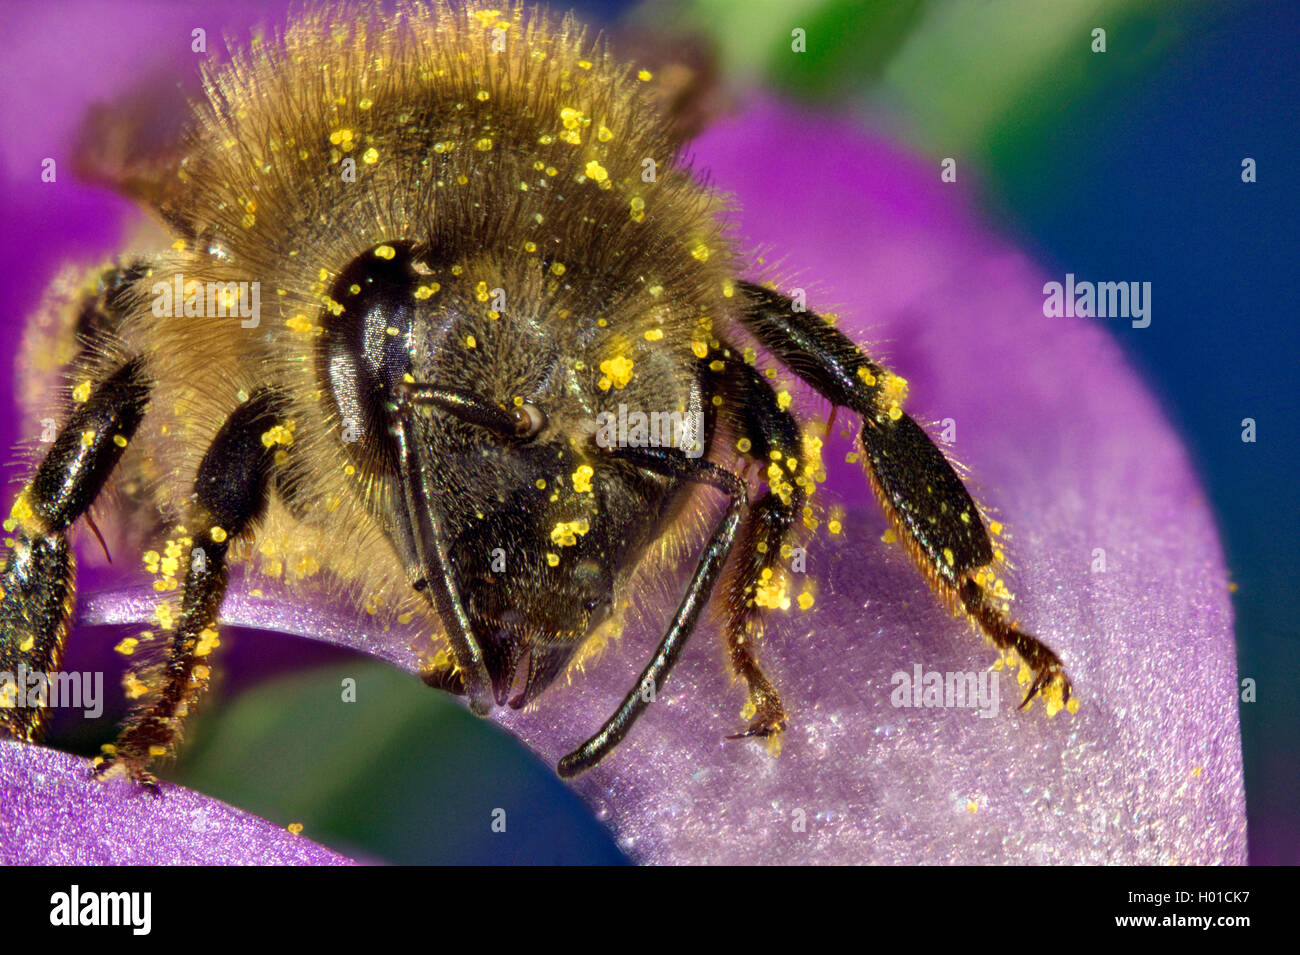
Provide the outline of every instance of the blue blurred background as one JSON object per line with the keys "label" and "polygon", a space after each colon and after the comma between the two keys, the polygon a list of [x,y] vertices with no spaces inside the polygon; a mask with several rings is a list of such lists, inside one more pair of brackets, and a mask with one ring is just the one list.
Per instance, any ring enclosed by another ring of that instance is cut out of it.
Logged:
{"label": "blue blurred background", "polygon": [[[1214,504],[1233,582],[1241,676],[1257,681],[1257,701],[1241,704],[1252,862],[1300,863],[1296,792],[1300,790],[1300,654],[1295,475],[1300,455],[1295,411],[1296,320],[1282,293],[1296,273],[1298,12],[1291,3],[990,2],[860,2],[693,0],[655,4],[577,3],[585,18],[631,38],[668,23],[714,50],[722,81],[742,103],[746,89],[761,87],[855,116],[929,157],[960,156],[962,175],[974,178],[990,224],[1030,251],[1049,274],[1153,283],[1153,321],[1147,329],[1107,323],[1183,435]],[[174,778],[279,822],[302,821],[309,836],[366,858],[399,862],[610,862],[623,858],[609,836],[544,765],[500,731],[386,666],[293,638],[233,633],[226,646],[225,705],[206,709]],[[10,283],[11,327],[33,306],[63,251],[25,247],[22,226],[53,215],[79,222],[79,206],[52,210],[5,198],[6,262],[28,266]],[[113,736],[113,712],[94,726],[62,726],[52,743],[89,754]],[[363,684],[360,718],[337,719],[338,665]],[[14,16],[15,43],[41,34],[32,17],[57,18],[107,6],[84,3]],[[283,4],[234,3],[220,8],[234,28],[244,16],[273,19]],[[811,45],[805,58],[781,56],[794,25],[832,41]],[[114,227],[72,241],[102,254],[112,247]],[[506,834],[492,833],[484,821],[498,807],[513,821]],[[171,16],[182,6],[211,15],[213,4],[160,4]],[[1258,182],[1243,183],[1240,164],[1255,159]],[[1241,441],[1244,418],[1256,420],[1257,441]],[[1096,27],[1106,29],[1106,53],[1090,49]],[[295,660],[295,668],[268,672],[265,660]],[[4,137],[18,135],[15,117],[5,117]]]}

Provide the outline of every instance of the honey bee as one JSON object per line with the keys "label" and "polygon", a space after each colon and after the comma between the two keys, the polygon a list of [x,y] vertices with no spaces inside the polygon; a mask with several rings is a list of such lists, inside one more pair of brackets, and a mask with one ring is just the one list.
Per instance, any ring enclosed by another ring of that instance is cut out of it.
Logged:
{"label": "honey bee", "polygon": [[[1069,703],[1070,683],[1055,652],[1012,622],[986,519],[928,433],[904,410],[908,385],[800,300],[743,278],[745,266],[721,226],[722,201],[682,159],[683,132],[663,107],[652,72],[622,63],[574,22],[517,5],[508,10],[408,3],[389,13],[363,7],[301,17],[276,41],[257,40],[205,76],[205,94],[169,160],[117,182],[156,217],[171,241],[148,257],[126,257],[59,313],[61,333],[74,349],[64,371],[62,427],[11,508],[0,607],[0,670],[58,671],[75,590],[69,528],[107,493],[155,535],[143,558],[160,595],[155,628],[130,641],[143,662],[125,679],[134,713],[95,768],[152,784],[151,763],[175,751],[184,718],[206,688],[230,568],[246,564],[287,580],[319,576],[348,599],[424,629],[424,681],[465,697],[473,713],[527,705],[592,654],[650,581],[683,563],[694,567],[651,660],[614,714],[557,766],[562,777],[581,773],[609,754],[651,702],[710,604],[716,606],[727,663],[749,692],[739,737],[778,739],[788,721],[780,694],[758,661],[765,608],[787,604],[785,558],[812,527],[824,472],[819,435],[797,420],[758,365],[763,354],[861,421],[860,454],[868,482],[895,532],[939,599],[1032,673],[1025,702],[1041,693],[1056,708]],[[45,710],[0,707],[0,728],[23,740],[40,738]]]}

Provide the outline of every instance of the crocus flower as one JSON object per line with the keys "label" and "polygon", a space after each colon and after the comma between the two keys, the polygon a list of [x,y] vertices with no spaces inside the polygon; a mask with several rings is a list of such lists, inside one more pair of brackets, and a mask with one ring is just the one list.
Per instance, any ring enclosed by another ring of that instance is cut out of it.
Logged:
{"label": "crocus flower", "polygon": [[[742,725],[743,688],[728,681],[713,627],[701,628],[655,703],[611,757],[572,783],[633,859],[646,863],[970,862],[1244,863],[1246,843],[1232,622],[1226,573],[1212,516],[1181,444],[1099,320],[1044,317],[1043,275],[1025,255],[981,223],[958,187],[940,182],[939,168],[848,123],[761,100],[711,128],[693,145],[694,163],[736,200],[733,223],[741,247],[766,252],[749,275],[807,289],[810,306],[835,311],[842,330],[873,348],[910,382],[908,410],[947,429],[950,452],[970,468],[972,488],[1006,525],[1017,617],[1059,651],[1074,682],[1079,711],[1049,718],[1038,703],[1022,711],[1013,675],[993,672],[1001,699],[987,719],[975,708],[898,706],[898,673],[982,673],[997,654],[939,608],[898,546],[888,543],[859,466],[828,455],[830,486],[845,508],[840,535],[820,534],[808,551],[807,574],[816,583],[813,608],[771,615],[763,656],[792,714],[779,757],[754,742],[723,739]],[[203,797],[181,791],[147,802],[81,784],[84,763],[15,744],[0,746],[0,861],[55,861],[64,845],[111,844],[102,859],[144,858],[141,840]],[[630,633],[572,685],[557,684],[527,711],[497,711],[493,717],[552,764],[599,725],[635,681],[660,634]],[[234,588],[223,609],[225,619],[340,643],[414,670],[407,632],[375,630],[363,617],[323,601],[306,605]],[[266,860],[325,861],[325,852],[220,806],[199,814],[250,827]],[[89,597],[83,619],[111,623],[148,617],[140,594],[120,592]],[[82,833],[60,824],[77,800],[94,809]],[[795,410],[816,413],[817,403],[798,392]]]}

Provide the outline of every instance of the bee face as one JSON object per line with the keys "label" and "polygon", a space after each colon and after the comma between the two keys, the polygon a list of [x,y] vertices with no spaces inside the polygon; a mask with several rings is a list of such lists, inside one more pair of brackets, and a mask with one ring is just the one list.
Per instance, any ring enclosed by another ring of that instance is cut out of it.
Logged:
{"label": "bee face", "polygon": [[568,348],[557,347],[555,331],[536,318],[539,306],[519,305],[520,319],[486,318],[473,283],[456,282],[443,265],[411,243],[392,242],[367,250],[342,271],[332,290],[316,359],[321,382],[356,441],[346,443],[355,463],[382,484],[386,503],[380,516],[398,550],[429,574],[438,572],[432,548],[445,541],[452,589],[464,608],[499,705],[524,706],[561,674],[577,649],[610,612],[618,583],[631,571],[646,541],[646,514],[667,507],[677,484],[615,463],[592,442],[592,400],[575,377]]}

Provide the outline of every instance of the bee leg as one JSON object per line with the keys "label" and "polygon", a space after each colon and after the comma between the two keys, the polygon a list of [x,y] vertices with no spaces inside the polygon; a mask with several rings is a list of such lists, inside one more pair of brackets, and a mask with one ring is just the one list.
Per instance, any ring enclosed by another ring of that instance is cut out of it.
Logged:
{"label": "bee leg", "polygon": [[1041,641],[1019,629],[1008,617],[1008,594],[996,574],[995,549],[979,510],[948,460],[920,426],[902,410],[907,383],[867,357],[851,340],[813,312],[798,310],[786,296],[750,283],[739,283],[748,305],[742,310],[741,321],[766,349],[833,403],[848,407],[862,418],[861,441],[865,471],[877,499],[906,550],[942,602],[954,613],[961,613],[999,648],[1016,652],[1033,675],[1022,707],[1041,692],[1048,700],[1049,710],[1069,702],[1071,686],[1058,656]]}
{"label": "bee leg", "polygon": [[193,532],[179,610],[172,633],[170,647],[160,669],[145,673],[141,683],[148,690],[107,755],[96,762],[96,775],[105,775],[118,766],[130,777],[147,785],[155,783],[147,768],[154,758],[170,754],[179,737],[182,718],[206,687],[208,674],[206,658],[218,644],[216,623],[227,585],[226,555],[233,541],[251,529],[266,507],[275,449],[264,444],[261,436],[279,421],[282,403],[278,393],[267,389],[257,390],[228,417],[201,460],[194,484],[194,509],[186,519]]}
{"label": "bee leg", "polygon": [[622,740],[638,717],[655,698],[698,622],[735,542],[742,514],[747,504],[747,491],[738,477],[710,462],[689,458],[679,451],[625,448],[610,452],[649,470],[699,483],[706,483],[726,492],[730,499],[728,507],[705,547],[690,584],[655,654],[619,707],[595,735],[559,762],[556,772],[563,778],[573,777],[596,765]]}
{"label": "bee leg", "polygon": [[724,636],[729,664],[734,674],[744,679],[748,690],[748,728],[728,738],[777,736],[785,729],[786,715],[778,691],[757,662],[757,645],[762,636],[761,589],[773,574],[807,496],[804,485],[796,482],[798,474],[790,471],[789,462],[797,462],[801,453],[800,429],[791,415],[779,407],[776,396],[761,374],[749,364],[729,355],[725,360],[718,387],[724,396],[722,413],[732,416],[735,429],[748,443],[745,453],[750,459],[769,469],[770,487],[751,508],[744,525],[727,592]]}
{"label": "bee leg", "polygon": [[47,697],[32,707],[17,699],[17,693],[26,691],[26,682],[18,674],[52,674],[60,669],[75,589],[75,561],[65,533],[98,495],[143,416],[149,393],[142,359],[132,359],[114,370],[95,385],[84,401],[75,405],[50,449],[15,502],[9,518],[4,522],[9,550],[0,579],[0,673],[13,674],[20,682],[0,681],[0,732],[24,740],[39,741],[48,717]]}

